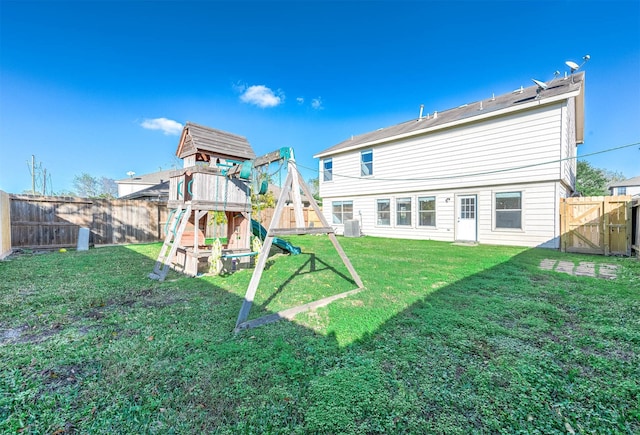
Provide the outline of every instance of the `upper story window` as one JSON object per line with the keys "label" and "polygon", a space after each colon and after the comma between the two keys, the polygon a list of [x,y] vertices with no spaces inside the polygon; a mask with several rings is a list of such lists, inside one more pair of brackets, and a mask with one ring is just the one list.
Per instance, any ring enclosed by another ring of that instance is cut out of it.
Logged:
{"label": "upper story window", "polygon": [[518,229],[522,229],[522,192],[517,192],[509,192],[495,193],[495,228]]}
{"label": "upper story window", "polygon": [[624,187],[617,187],[617,194],[620,195],[626,195],[627,193],[627,191],[626,186]]}
{"label": "upper story window", "polygon": [[331,157],[323,160],[323,181],[332,181],[332,172],[333,166]]}
{"label": "upper story window", "polygon": [[369,176],[373,175],[373,154],[372,150],[361,151],[360,161],[361,159],[361,176]]}

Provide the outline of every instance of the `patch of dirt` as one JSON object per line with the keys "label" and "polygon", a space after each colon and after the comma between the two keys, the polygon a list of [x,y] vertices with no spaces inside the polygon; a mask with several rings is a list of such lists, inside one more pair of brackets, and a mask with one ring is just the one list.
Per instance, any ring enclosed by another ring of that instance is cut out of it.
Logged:
{"label": "patch of dirt", "polygon": [[41,378],[46,390],[50,392],[54,392],[69,386],[77,384],[88,377],[97,374],[98,371],[94,364],[90,363],[86,363],[84,364],[74,364],[57,366],[52,368],[43,370],[40,374]]}
{"label": "patch of dirt", "polygon": [[55,323],[50,329],[38,330],[35,327],[33,328],[26,324],[15,328],[3,329],[5,330],[0,329],[0,346],[12,344],[31,343],[31,344],[43,342],[50,337],[55,335],[61,331],[63,325]]}
{"label": "patch of dirt", "polygon": [[[89,310],[72,318],[70,323],[63,324],[55,323],[44,328],[33,326],[26,324],[17,327],[5,328],[0,324],[0,346],[28,343],[33,344],[42,342],[60,333],[66,328],[78,326],[78,334],[85,335],[92,331],[103,327],[100,323],[107,315],[108,311],[119,307],[124,308],[140,307],[145,308],[162,308],[179,303],[188,302],[188,299],[171,293],[158,295],[154,293],[152,289],[145,289],[135,295],[120,299],[111,299],[104,302],[100,301],[92,305]],[[90,325],[77,325],[77,323],[86,322],[87,319],[97,323]]]}
{"label": "patch of dirt", "polygon": [[16,328],[0,329],[0,346],[7,344],[17,343],[23,335],[25,331],[29,330],[29,325],[23,325]]}

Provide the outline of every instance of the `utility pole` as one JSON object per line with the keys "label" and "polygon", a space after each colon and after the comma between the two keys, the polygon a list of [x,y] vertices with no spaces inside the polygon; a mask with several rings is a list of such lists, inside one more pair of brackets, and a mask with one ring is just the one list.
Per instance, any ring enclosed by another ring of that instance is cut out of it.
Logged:
{"label": "utility pole", "polygon": [[[32,155],[31,162],[27,162],[31,175],[31,194],[34,195],[39,194],[46,195],[47,187],[47,183],[48,181],[50,191],[51,189],[51,175],[47,173],[47,169],[42,167],[42,162],[36,163],[35,155]],[[50,178],[47,181],[47,175]],[[40,186],[42,189],[40,192]]]}

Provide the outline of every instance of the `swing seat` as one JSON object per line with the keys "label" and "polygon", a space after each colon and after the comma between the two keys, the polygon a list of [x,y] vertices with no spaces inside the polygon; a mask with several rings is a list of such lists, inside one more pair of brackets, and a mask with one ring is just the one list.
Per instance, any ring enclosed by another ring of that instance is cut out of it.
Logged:
{"label": "swing seat", "polygon": [[247,252],[233,253],[229,252],[231,253],[223,253],[221,257],[221,258],[228,259],[238,258],[243,257],[254,256],[259,254],[259,252]]}

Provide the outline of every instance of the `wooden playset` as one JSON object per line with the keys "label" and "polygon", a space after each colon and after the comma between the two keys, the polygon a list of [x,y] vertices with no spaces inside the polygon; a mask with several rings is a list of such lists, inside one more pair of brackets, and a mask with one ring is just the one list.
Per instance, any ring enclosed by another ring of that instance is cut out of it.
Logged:
{"label": "wooden playset", "polygon": [[[240,136],[188,122],[184,127],[176,154],[184,161],[184,167],[170,175],[170,189],[168,205],[170,212],[165,228],[165,239],[150,278],[164,281],[170,267],[191,276],[207,273],[216,274],[254,266],[254,259],[258,257],[236,324],[236,331],[291,317],[300,312],[319,307],[362,290],[363,283],[336,239],[333,228],[329,225],[299,173],[296,166],[293,149],[285,147],[257,158],[246,139]],[[295,307],[254,320],[247,320],[272,245],[292,254],[299,254],[300,249],[277,237],[294,234],[327,234],[358,288],[353,290]],[[281,190],[268,231],[252,219],[251,188],[264,194],[266,183],[257,184],[257,175],[260,169],[275,162],[282,162],[281,167],[287,169],[287,178]],[[277,228],[286,202],[290,195],[293,199],[296,228]],[[303,191],[321,222],[321,227],[307,227],[304,221],[301,192]]]}

